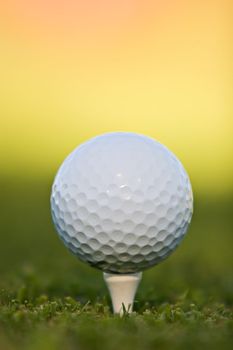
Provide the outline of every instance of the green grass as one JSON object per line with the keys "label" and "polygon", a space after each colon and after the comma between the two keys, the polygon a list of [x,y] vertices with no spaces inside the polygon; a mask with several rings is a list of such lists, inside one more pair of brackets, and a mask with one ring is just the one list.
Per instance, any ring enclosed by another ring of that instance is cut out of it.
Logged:
{"label": "green grass", "polygon": [[233,298],[232,253],[233,241],[232,196],[219,198],[195,195],[195,213],[190,231],[180,247],[167,261],[145,272],[136,297],[135,312],[131,315],[125,314],[122,318],[112,315],[108,293],[102,277],[102,273],[81,263],[69,253],[59,240],[52,226],[49,209],[49,201],[50,181],[20,181],[1,179],[1,205],[0,210],[1,232],[0,259],[0,350],[23,349],[29,350],[81,349],[135,349],[231,349],[233,342],[233,323],[232,312]]}

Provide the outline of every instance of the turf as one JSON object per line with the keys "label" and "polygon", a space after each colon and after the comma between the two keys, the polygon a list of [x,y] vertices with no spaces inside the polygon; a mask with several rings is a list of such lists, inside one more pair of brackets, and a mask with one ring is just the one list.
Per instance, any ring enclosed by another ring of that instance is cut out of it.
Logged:
{"label": "turf", "polygon": [[135,349],[231,349],[233,342],[233,300],[232,251],[233,241],[232,208],[233,196],[217,197],[195,193],[195,213],[190,231],[181,246],[167,261],[145,272],[136,297],[135,312],[129,316],[126,312],[122,318],[112,315],[109,297],[100,272],[81,263],[67,251],[59,240],[52,226],[49,210],[49,194],[51,181],[42,179],[38,181],[1,179],[1,204],[0,211],[1,227],[0,264],[0,350],[23,349],[37,350],[70,349]]}

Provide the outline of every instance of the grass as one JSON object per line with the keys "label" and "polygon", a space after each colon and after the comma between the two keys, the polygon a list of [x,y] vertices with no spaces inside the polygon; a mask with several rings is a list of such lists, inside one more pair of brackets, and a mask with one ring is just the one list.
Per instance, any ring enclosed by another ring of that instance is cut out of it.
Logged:
{"label": "grass", "polygon": [[232,196],[219,198],[195,195],[195,213],[191,229],[181,246],[166,262],[145,272],[136,297],[135,312],[129,316],[126,312],[122,318],[112,315],[109,297],[100,271],[95,270],[77,261],[63,246],[56,235],[51,222],[49,210],[49,197],[50,181],[21,181],[1,179],[2,198],[0,212],[1,227],[0,264],[1,279],[0,284],[0,350],[24,349],[28,350],[79,349],[135,349],[210,349],[231,349],[233,342],[233,287],[232,264],[233,229],[231,209],[233,202]]}

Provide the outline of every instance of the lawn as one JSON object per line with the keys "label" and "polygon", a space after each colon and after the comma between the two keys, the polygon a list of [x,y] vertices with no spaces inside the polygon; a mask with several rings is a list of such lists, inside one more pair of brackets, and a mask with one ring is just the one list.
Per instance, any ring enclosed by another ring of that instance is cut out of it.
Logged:
{"label": "lawn", "polygon": [[0,217],[1,225],[0,270],[1,274],[0,287],[0,350],[23,349],[37,350],[70,349],[99,349],[103,350],[128,349],[232,349],[233,339],[233,277],[232,273],[233,221],[232,215],[233,195],[218,196],[195,193],[195,212],[191,228],[183,243],[167,261],[145,272],[136,297],[135,312],[130,315],[126,314],[121,318],[112,315],[110,301],[101,272],[84,265],[69,253],[57,237],[50,218],[49,198],[51,179],[1,179],[1,199]]}

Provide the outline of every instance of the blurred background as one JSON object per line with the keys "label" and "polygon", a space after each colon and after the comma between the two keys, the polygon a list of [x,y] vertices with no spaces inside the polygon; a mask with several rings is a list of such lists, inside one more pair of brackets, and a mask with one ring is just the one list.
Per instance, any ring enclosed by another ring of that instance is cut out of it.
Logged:
{"label": "blurred background", "polygon": [[184,293],[190,293],[190,298],[201,303],[207,299],[232,304],[232,246],[233,162],[232,43],[232,4],[230,0],[185,1],[181,0],[120,0],[116,1],[96,0],[45,0],[9,0],[0,4],[0,97],[0,190],[1,196],[0,209],[1,231],[0,258],[1,287],[11,288],[13,294],[29,298],[46,292],[52,297],[71,295],[85,301],[103,298],[106,292],[100,272],[85,266],[68,253],[59,240],[51,223],[49,200],[51,184],[58,168],[66,155],[82,142],[98,134],[111,131],[132,131],[148,135],[160,141],[172,150],[182,162],[190,175],[195,197],[195,212],[191,228],[181,247],[166,262],[146,272],[138,295],[139,305],[146,301],[153,304],[162,300],[171,300]]}

